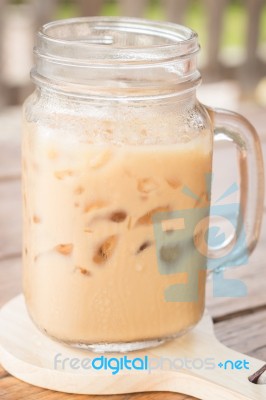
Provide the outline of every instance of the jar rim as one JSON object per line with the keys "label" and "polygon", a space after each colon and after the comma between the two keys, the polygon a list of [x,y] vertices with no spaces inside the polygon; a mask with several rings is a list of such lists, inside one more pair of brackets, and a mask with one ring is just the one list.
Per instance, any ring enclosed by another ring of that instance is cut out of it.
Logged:
{"label": "jar rim", "polygon": [[145,19],[125,17],[83,17],[54,21],[44,25],[39,31],[38,36],[37,51],[42,54],[58,57],[59,55],[64,58],[75,58],[76,62],[87,60],[102,61],[106,64],[109,60],[112,64],[114,60],[127,63],[132,62],[151,61],[158,62],[175,57],[188,56],[199,51],[198,36],[196,32],[189,28],[184,26],[169,22],[165,22],[153,21]]}

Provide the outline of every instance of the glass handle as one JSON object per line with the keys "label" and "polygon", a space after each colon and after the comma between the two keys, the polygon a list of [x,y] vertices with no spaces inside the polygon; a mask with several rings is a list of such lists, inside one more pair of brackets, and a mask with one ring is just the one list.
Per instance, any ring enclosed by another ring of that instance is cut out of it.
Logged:
{"label": "glass handle", "polygon": [[224,243],[219,247],[209,251],[208,255],[209,259],[219,259],[221,263],[212,269],[218,270],[227,266],[240,265],[240,260],[250,255],[256,246],[260,233],[263,214],[264,196],[264,173],[262,152],[258,135],[254,127],[242,116],[236,113],[218,109],[213,109],[206,107],[213,124],[214,130],[214,140],[233,142],[237,149],[240,183],[240,199],[238,209],[234,235],[230,239],[229,243]]}

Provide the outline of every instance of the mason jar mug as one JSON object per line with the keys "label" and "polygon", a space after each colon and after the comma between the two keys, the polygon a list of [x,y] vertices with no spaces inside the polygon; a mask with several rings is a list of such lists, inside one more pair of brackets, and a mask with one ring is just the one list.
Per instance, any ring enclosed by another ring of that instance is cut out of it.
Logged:
{"label": "mason jar mug", "polygon": [[[185,333],[201,319],[203,313],[208,259],[208,228],[210,213],[210,197],[207,182],[212,172],[213,140],[215,136],[233,142],[238,149],[242,218],[238,218],[234,238],[216,250],[218,266],[222,268],[225,260],[233,259],[253,250],[259,234],[263,200],[263,169],[260,145],[254,128],[242,117],[232,113],[208,109],[197,101],[196,90],[201,81],[196,61],[199,47],[196,33],[185,27],[169,23],[153,22],[139,19],[94,17],[65,20],[46,24],[38,34],[35,55],[36,63],[30,75],[37,88],[24,104],[23,119],[23,190],[24,216],[23,285],[27,309],[36,326],[49,336],[70,345],[100,351],[126,351],[152,346]],[[246,245],[239,243],[244,227],[246,231]],[[230,242],[233,247],[228,253]]]}

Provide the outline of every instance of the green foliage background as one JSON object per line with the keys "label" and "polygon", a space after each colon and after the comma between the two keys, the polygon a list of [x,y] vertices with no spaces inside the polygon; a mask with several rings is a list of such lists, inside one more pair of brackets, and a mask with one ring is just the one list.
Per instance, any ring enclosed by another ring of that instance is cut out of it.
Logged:
{"label": "green foliage background", "polygon": [[[246,25],[247,17],[244,4],[244,0],[231,0],[224,17],[224,31],[222,39],[222,47],[244,47],[246,32]],[[204,47],[206,43],[206,32],[205,28],[206,24],[206,12],[203,3],[198,0],[191,0],[190,3],[185,20],[185,24],[198,32],[201,44]],[[165,20],[165,15],[164,10],[159,0],[151,0],[145,14],[146,18],[157,20]],[[60,18],[65,18],[77,16],[79,13],[74,1],[69,0],[65,0],[60,7],[57,17]],[[115,0],[109,0],[105,2],[102,11],[102,15],[113,16],[120,14],[119,7]],[[266,3],[261,14],[260,27],[260,42],[266,44]]]}

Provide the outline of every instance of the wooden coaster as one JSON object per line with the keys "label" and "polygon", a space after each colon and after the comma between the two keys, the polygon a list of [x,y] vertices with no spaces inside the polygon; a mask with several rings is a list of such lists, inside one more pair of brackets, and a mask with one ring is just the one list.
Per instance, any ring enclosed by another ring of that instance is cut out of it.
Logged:
{"label": "wooden coaster", "polygon": [[[247,356],[229,349],[223,345],[215,338],[211,318],[206,314],[196,328],[186,335],[155,348],[143,351],[138,351],[125,354],[97,354],[84,350],[74,349],[52,340],[41,333],[33,324],[27,314],[23,296],[19,295],[6,304],[0,311],[0,361],[5,369],[11,374],[20,379],[31,384],[45,388],[69,393],[82,394],[113,394],[152,391],[168,391],[184,393],[205,400],[266,400],[266,385],[252,384],[247,378],[261,368],[265,362]],[[129,366],[136,368],[131,370],[125,368],[125,356]]]}

